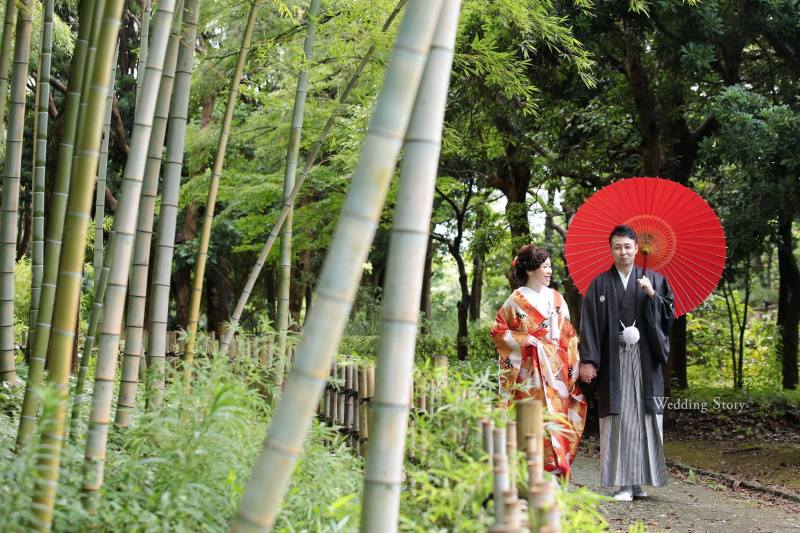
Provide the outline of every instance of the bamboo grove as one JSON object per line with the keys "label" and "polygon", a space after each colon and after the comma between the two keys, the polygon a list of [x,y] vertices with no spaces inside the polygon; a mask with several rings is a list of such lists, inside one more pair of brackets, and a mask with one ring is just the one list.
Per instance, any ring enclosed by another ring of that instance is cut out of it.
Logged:
{"label": "bamboo grove", "polygon": [[[170,276],[198,14],[200,0],[158,2],[150,21],[150,6],[144,6],[132,133],[108,242],[104,242],[105,193],[123,1],[86,0],[80,4],[79,32],[74,46],[66,97],[50,210],[44,211],[54,1],[44,5],[37,73],[33,179],[33,261],[26,388],[17,440],[18,451],[37,445],[31,528],[47,531],[52,523],[62,453],[69,429],[69,442],[79,443],[81,407],[93,377],[82,490],[86,512],[95,513],[99,503],[116,380],[120,378],[115,423],[119,431],[130,425],[136,410],[140,375],[147,375],[147,409],[158,409],[165,379],[166,331]],[[350,193],[330,255],[332,272],[351,264],[344,251],[356,246],[365,257],[410,120],[408,154],[401,175],[406,207],[398,206],[398,218],[407,220],[408,228],[398,227],[398,258],[419,248],[427,230],[459,3],[411,1],[407,6],[395,48]],[[343,288],[333,275],[324,276],[318,293],[344,296],[319,301],[317,315],[309,316],[307,342],[300,344],[262,456],[232,527],[238,530],[269,530],[292,466],[285,462],[280,483],[265,491],[261,479],[275,436],[289,430],[296,440],[310,421],[313,411],[304,412],[302,426],[287,425],[280,407],[298,398],[314,399],[323,380],[311,378],[328,365],[334,345],[319,351],[318,339],[339,335],[359,277],[354,270]],[[13,321],[14,283],[24,120],[32,28],[31,4],[8,4],[2,59],[8,58],[11,21],[16,14],[13,66],[8,87],[9,99],[0,232],[3,236],[3,315],[7,323],[0,325],[3,381],[17,384]],[[298,181],[296,175],[316,23],[321,11],[321,0],[313,0],[297,22],[305,26],[304,63],[299,72],[285,161],[282,209],[265,252],[281,232],[278,332],[276,349],[277,383],[282,383],[287,350],[293,202],[334,122],[330,117]],[[197,345],[200,304],[216,195],[224,170],[225,152],[259,10],[258,0],[251,4],[230,86],[215,156],[195,268],[183,368],[189,380]],[[93,298],[68,425],[69,375],[78,322],[82,273],[90,227],[95,229]],[[416,267],[396,282],[398,309],[387,314],[387,325],[404,316],[408,325],[386,331],[387,345],[404,345],[405,374],[413,357],[417,301],[403,299],[401,286],[408,281],[418,284],[425,257],[416,254]],[[410,376],[394,385],[386,381],[387,397],[377,393],[375,424],[403,424],[409,406],[397,413],[390,407],[401,398]],[[399,485],[394,481],[391,501],[369,504],[396,509],[375,525],[366,511],[364,529],[379,530],[397,521]],[[56,391],[56,409],[38,425],[40,389],[46,385]],[[375,50],[373,44],[357,67],[339,100],[346,101]],[[162,186],[157,241],[152,243],[159,180]],[[407,2],[401,0],[384,24],[385,32]],[[382,445],[379,436],[375,446],[390,446],[402,453],[403,441]],[[428,191],[422,204],[413,196],[417,187]],[[154,271],[149,276],[151,248],[156,249]],[[93,376],[88,362],[97,342]],[[232,342],[230,333],[221,343],[224,354]],[[253,518],[254,508],[268,511],[263,517]],[[325,316],[332,312],[339,317],[332,323]],[[358,219],[373,220],[363,229]],[[150,302],[149,323],[145,321],[148,298]],[[384,405],[390,418],[382,423]],[[384,366],[396,359],[389,354]]]}
{"label": "bamboo grove", "polygon": [[[388,0],[345,2],[330,0],[164,0],[127,3],[122,0],[86,0],[62,6],[51,0],[6,1],[0,55],[0,121],[4,125],[0,241],[0,380],[5,388],[22,391],[13,449],[18,456],[31,453],[29,515],[23,529],[50,531],[58,512],[61,470],[79,455],[82,514],[102,515],[106,479],[113,475],[115,438],[134,431],[139,421],[169,416],[163,406],[173,397],[190,398],[216,364],[238,368],[242,352],[259,363],[258,404],[267,421],[263,443],[249,442],[254,460],[245,478],[231,473],[229,482],[236,492],[228,526],[233,532],[270,531],[277,525],[309,433],[319,431],[314,416],[332,421],[330,373],[345,376],[350,391],[369,388],[368,453],[364,459],[359,515],[362,532],[398,531],[410,443],[418,410],[412,395],[419,330],[430,325],[429,302],[433,241],[454,257],[459,269],[458,357],[466,359],[467,315],[480,313],[481,273],[489,261],[485,247],[508,229],[512,244],[531,235],[528,218],[513,215],[528,193],[532,163],[517,155],[525,146],[547,174],[579,175],[557,166],[564,160],[537,144],[553,131],[565,129],[555,121],[517,135],[534,118],[538,89],[528,77],[554,72],[580,90],[595,88],[594,61],[566,24],[556,3],[527,0]],[[483,428],[486,454],[503,467],[495,488],[496,524],[503,525],[503,499],[519,515],[512,463],[518,451],[514,422],[494,431],[487,420]],[[374,375],[335,367],[340,344],[355,316],[375,311]],[[578,187],[552,188],[542,203],[552,240],[555,192],[575,203]],[[492,233],[475,224],[470,288],[462,243],[466,222],[501,228]],[[484,207],[500,198],[472,188],[478,179],[501,190],[508,206],[502,216]],[[553,491],[536,470],[529,482],[550,503]],[[368,309],[361,294],[365,277],[381,291]],[[20,290],[21,266],[30,263],[30,286]],[[202,433],[180,453],[203,450]],[[545,67],[530,59],[540,48],[548,50]],[[599,185],[595,175],[582,180],[581,193]],[[577,1],[575,17],[589,16],[590,8]],[[498,108],[514,108],[513,120],[500,119]],[[504,163],[477,166],[474,158]],[[223,400],[226,385],[214,383]],[[644,8],[631,1],[631,14]]]}

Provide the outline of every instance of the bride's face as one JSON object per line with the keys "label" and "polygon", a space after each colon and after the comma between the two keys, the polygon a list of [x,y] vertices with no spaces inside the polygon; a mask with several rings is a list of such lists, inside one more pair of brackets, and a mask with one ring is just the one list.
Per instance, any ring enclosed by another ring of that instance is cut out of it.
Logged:
{"label": "bride's face", "polygon": [[528,275],[528,285],[538,287],[546,287],[550,285],[552,272],[551,262],[548,257],[536,270],[531,270],[527,271]]}

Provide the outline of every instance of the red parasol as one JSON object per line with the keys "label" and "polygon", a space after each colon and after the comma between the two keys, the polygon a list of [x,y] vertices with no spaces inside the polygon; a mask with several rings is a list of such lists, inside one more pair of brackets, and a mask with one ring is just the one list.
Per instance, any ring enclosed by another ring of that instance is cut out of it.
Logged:
{"label": "red parasol", "polygon": [[719,220],[710,206],[697,194],[684,186],[669,180],[658,178],[637,177],[618,181],[598,191],[581,206],[571,222],[566,239],[566,258],[571,278],[581,293],[585,293],[594,277],[613,265],[607,237],[615,225],[629,224],[639,235],[639,250],[635,264],[661,272],[667,279],[675,295],[675,316],[679,317],[701,304],[717,286],[726,260],[725,235]]}

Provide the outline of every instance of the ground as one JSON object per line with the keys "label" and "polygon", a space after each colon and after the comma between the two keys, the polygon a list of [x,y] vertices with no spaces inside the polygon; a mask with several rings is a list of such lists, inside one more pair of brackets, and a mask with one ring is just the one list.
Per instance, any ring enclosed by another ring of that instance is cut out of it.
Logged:
{"label": "ground", "polygon": [[[601,509],[613,531],[625,531],[639,519],[649,531],[675,531],[683,533],[718,532],[731,533],[800,531],[800,503],[789,501],[762,493],[739,488],[733,491],[713,479],[671,468],[668,486],[647,489],[650,494],[648,498],[631,502],[610,502],[603,504]],[[600,487],[599,460],[595,452],[578,454],[573,467],[574,483],[582,485],[602,494],[610,495],[614,490]]]}

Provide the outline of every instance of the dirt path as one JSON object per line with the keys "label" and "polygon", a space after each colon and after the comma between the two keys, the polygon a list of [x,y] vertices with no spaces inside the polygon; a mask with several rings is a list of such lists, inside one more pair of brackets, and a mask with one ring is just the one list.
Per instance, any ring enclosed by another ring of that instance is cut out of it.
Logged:
{"label": "dirt path", "polygon": [[[717,532],[730,533],[759,532],[771,532],[780,533],[800,530],[800,505],[749,491],[739,490],[734,491],[706,478],[689,476],[671,469],[669,484],[658,488],[647,487],[650,496],[646,499],[629,502],[610,502],[602,505],[601,510],[613,531],[625,531],[639,519],[643,522],[649,531],[675,531],[683,533]],[[582,454],[576,458],[573,468],[575,482],[602,494],[611,495],[613,490],[600,487],[599,460]]]}

